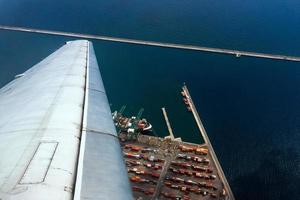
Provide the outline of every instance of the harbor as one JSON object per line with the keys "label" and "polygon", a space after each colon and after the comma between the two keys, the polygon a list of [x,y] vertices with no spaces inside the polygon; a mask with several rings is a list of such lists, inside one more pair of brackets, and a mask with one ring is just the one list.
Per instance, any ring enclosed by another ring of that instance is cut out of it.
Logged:
{"label": "harbor", "polygon": [[165,120],[169,136],[164,137],[158,137],[151,134],[152,126],[147,120],[141,117],[141,111],[137,116],[127,117],[124,115],[125,105],[120,110],[113,113],[113,117],[118,133],[128,173],[135,200],[165,200],[169,199],[184,200],[195,200],[202,199],[207,200],[211,199],[228,200],[235,200],[222,169],[209,140],[186,85],[183,85],[181,93],[184,102],[183,105],[187,108],[186,112],[190,112],[194,117],[199,129],[200,135],[205,140],[204,144],[199,144],[184,142],[179,138],[175,138],[175,134],[172,129],[165,106],[162,108],[163,116]]}
{"label": "harbor", "polygon": [[[123,105],[127,106],[123,115],[129,118],[138,114],[140,108],[144,108],[143,116],[153,127],[151,136],[163,138],[170,136],[161,108],[164,107],[175,138],[180,138],[185,142],[200,144],[205,143],[192,113],[184,104],[180,91],[185,82],[217,157],[236,200],[280,200],[285,199],[300,200],[300,194],[296,188],[300,188],[300,148],[299,144],[300,110],[300,73],[299,62],[284,60],[284,56],[300,58],[300,4],[297,0],[277,1],[171,1],[91,1],[21,1],[1,1],[0,24],[6,28],[14,28],[35,29],[97,37],[101,35],[103,39],[88,39],[93,45],[111,112],[118,111]],[[0,29],[0,59],[1,63],[0,86],[3,87],[12,80],[19,81],[25,78],[28,69],[41,61],[68,41],[85,40],[81,37]],[[105,197],[111,200],[127,200],[125,193],[132,196],[118,137],[114,137],[118,146],[98,141],[102,144],[93,147],[100,157],[93,160],[95,173],[87,171],[91,178],[99,177],[99,182],[104,184],[85,188],[100,191],[104,199],[107,190],[116,194]],[[13,98],[27,104],[21,108],[30,111],[26,115],[33,115],[32,110],[47,107],[36,106],[29,110],[30,104],[38,102],[45,104],[47,99],[38,99],[46,96],[41,93],[54,91],[49,82],[63,83],[55,80],[61,73],[50,79],[47,85],[38,93],[34,88],[50,77],[49,72],[41,76],[41,81],[30,82],[28,94],[35,92],[34,101],[27,101],[27,98]],[[192,46],[232,50],[231,54],[163,47],[106,40],[111,37]],[[75,76],[71,73],[68,77],[77,82],[60,89],[68,96],[70,101],[82,99],[63,91],[75,88],[82,76]],[[238,51],[278,55],[282,55],[281,60],[245,56]],[[22,115],[18,105],[11,102],[12,106],[6,114],[1,116],[11,122],[13,115]],[[76,103],[71,111],[63,114],[77,120],[72,112],[78,111],[82,103]],[[108,159],[114,159],[115,151],[110,149],[118,149],[120,164],[109,164]],[[83,155],[78,160],[78,174],[66,172],[67,176],[80,176]],[[66,193],[72,197],[78,188],[69,183]],[[68,67],[70,59],[64,57],[65,62],[57,63],[61,70]],[[66,117],[60,117],[60,125],[67,128]],[[59,107],[70,108],[73,104],[60,102]],[[65,173],[55,164],[48,169],[54,168],[60,174]],[[3,157],[2,162],[4,166],[2,171],[10,166]],[[13,146],[2,140],[6,151]],[[123,171],[124,178],[109,170]],[[71,131],[73,135],[79,131],[79,123],[73,123],[77,132]],[[77,133],[68,143],[74,140],[81,143]],[[10,160],[17,163],[18,159],[12,159],[12,153],[8,153]],[[67,146],[59,144],[57,153]],[[22,131],[18,131],[7,136],[14,137]],[[15,95],[10,88],[6,95]],[[17,126],[4,123],[10,129]],[[18,193],[11,193],[12,197],[19,195],[20,187]],[[97,97],[96,105],[103,100]],[[33,130],[28,125],[25,132]],[[124,184],[119,184],[122,180],[128,187],[124,189]],[[100,197],[90,192],[88,196]],[[13,151],[22,150],[19,145]],[[55,129],[55,135],[59,134],[59,129]],[[77,60],[81,60],[83,56],[77,56]],[[25,120],[19,120],[20,123],[25,124]],[[51,64],[43,61],[42,65]],[[33,186],[38,184],[30,184],[28,189]],[[49,130],[42,127],[38,130]],[[47,185],[41,182],[42,188]],[[85,146],[92,149],[91,144]],[[19,87],[25,87],[23,82]],[[81,87],[80,94],[85,89]],[[98,109],[88,109],[93,112]],[[93,70],[90,75],[96,74]],[[81,180],[76,178],[71,181]]]}
{"label": "harbor", "polygon": [[233,50],[229,49],[215,48],[201,46],[166,43],[151,41],[140,40],[124,38],[117,37],[113,37],[98,35],[94,35],[77,33],[58,31],[46,30],[29,28],[21,27],[6,26],[0,25],[0,30],[14,31],[34,33],[52,35],[72,37],[86,39],[90,39],[117,42],[140,45],[153,46],[167,48],[181,49],[185,50],[200,51],[214,53],[226,54],[233,55],[238,58],[242,56],[270,59],[287,61],[300,62],[300,57],[295,56],[279,55],[264,53],[253,52],[247,51]]}

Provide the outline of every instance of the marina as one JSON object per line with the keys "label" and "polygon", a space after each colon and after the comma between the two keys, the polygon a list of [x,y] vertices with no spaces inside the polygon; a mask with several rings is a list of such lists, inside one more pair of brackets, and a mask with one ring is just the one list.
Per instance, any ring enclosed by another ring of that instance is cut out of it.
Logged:
{"label": "marina", "polygon": [[166,43],[151,41],[140,40],[124,38],[95,35],[76,33],[57,31],[46,30],[29,28],[20,27],[6,26],[0,25],[0,30],[16,31],[43,34],[63,36],[87,39],[101,40],[105,41],[118,42],[132,44],[140,45],[153,46],[167,48],[171,48],[187,50],[200,51],[214,53],[226,54],[233,55],[239,58],[242,56],[262,58],[267,59],[282,60],[287,61],[300,62],[300,57],[283,55],[278,55],[265,53],[261,53],[246,51],[234,50],[218,48],[214,48],[201,46]]}
{"label": "marina", "polygon": [[[124,116],[124,105],[120,110],[113,113],[113,119],[119,134],[119,138],[123,152],[126,165],[135,200],[165,200],[169,199],[184,200],[194,200],[202,199],[207,200],[211,199],[228,200],[235,200],[223,171],[209,140],[186,85],[183,85],[181,93],[184,99],[184,104],[187,108],[187,112],[191,112],[195,118],[195,120],[199,128],[200,134],[204,139],[205,143],[201,144],[189,143],[181,141],[181,139],[175,137],[167,115],[166,109],[163,106],[162,110],[168,129],[169,136],[163,138],[150,135],[152,127],[147,120],[142,118],[141,115],[129,117]],[[138,124],[146,124],[142,127]]]}

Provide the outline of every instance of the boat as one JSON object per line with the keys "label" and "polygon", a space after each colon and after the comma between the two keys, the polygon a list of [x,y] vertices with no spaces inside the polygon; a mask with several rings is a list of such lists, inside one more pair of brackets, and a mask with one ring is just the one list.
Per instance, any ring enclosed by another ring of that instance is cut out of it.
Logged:
{"label": "boat", "polygon": [[152,129],[152,125],[148,122],[147,121],[146,119],[143,119],[139,121],[137,125],[139,126],[137,127],[143,130],[143,131],[147,131]]}
{"label": "boat", "polygon": [[147,131],[152,129],[152,125],[151,124],[147,122],[147,124],[145,128],[143,128],[143,131]]}

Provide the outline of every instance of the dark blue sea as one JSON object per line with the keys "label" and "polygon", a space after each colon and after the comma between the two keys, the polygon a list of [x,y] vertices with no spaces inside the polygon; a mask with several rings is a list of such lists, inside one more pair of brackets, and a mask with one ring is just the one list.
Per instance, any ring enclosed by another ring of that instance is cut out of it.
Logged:
{"label": "dark blue sea", "polygon": [[[237,200],[300,200],[300,63],[251,58],[207,53],[97,41],[93,41],[112,110],[117,110],[123,105],[127,105],[126,114],[135,115],[142,106],[145,110],[143,115],[153,124],[156,133],[161,136],[167,135],[167,131],[160,107],[166,107],[175,135],[191,142],[201,143],[202,140],[191,115],[185,110],[179,92],[183,82],[187,84],[221,164]],[[300,0],[294,0],[158,0],[30,0],[0,0],[0,24],[18,26],[120,37],[233,49],[300,56]],[[1,87],[13,79],[16,74],[21,73],[73,38],[4,31],[0,31],[0,83]]]}

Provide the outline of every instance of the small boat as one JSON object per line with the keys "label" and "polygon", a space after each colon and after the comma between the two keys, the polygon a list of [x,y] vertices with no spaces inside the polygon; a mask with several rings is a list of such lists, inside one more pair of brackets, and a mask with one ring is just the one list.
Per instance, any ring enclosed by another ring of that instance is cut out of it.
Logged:
{"label": "small boat", "polygon": [[240,53],[236,53],[236,57],[238,58],[242,56],[241,55]]}
{"label": "small boat", "polygon": [[20,78],[26,75],[23,73],[21,74],[15,75],[15,79]]}
{"label": "small boat", "polygon": [[152,129],[152,125],[149,123],[147,123],[147,125],[144,129],[143,127],[143,131],[147,131]]}

